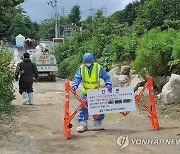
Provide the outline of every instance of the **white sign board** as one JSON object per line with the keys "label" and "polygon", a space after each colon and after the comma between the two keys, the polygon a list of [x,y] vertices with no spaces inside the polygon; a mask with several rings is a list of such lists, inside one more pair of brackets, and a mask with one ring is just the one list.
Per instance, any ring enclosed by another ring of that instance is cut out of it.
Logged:
{"label": "white sign board", "polygon": [[102,114],[120,112],[132,111],[136,110],[134,93],[134,89],[132,86],[129,86],[125,87],[114,87],[110,93],[107,89],[108,88],[104,88],[87,90],[88,109],[89,115]]}

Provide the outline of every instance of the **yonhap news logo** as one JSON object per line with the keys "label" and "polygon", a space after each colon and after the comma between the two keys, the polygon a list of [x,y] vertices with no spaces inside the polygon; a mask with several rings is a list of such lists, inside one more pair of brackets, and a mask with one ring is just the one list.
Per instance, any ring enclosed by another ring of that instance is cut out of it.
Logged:
{"label": "yonhap news logo", "polygon": [[128,136],[119,136],[117,139],[116,144],[117,142],[117,145],[121,148],[119,149],[123,149],[126,148],[129,144],[129,140]]}
{"label": "yonhap news logo", "polygon": [[176,138],[172,139],[142,139],[138,138],[132,139],[130,140],[128,136],[128,135],[126,136],[119,136],[116,141],[117,145],[120,149],[124,149],[124,148],[128,147],[129,144],[136,145],[163,145],[161,144],[168,145],[180,145],[180,139]]}

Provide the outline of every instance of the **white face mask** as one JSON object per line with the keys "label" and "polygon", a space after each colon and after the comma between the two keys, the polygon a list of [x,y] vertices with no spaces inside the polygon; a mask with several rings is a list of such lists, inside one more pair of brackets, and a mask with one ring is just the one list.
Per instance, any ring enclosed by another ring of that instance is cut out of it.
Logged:
{"label": "white face mask", "polygon": [[85,66],[90,67],[91,65],[91,63],[85,63]]}

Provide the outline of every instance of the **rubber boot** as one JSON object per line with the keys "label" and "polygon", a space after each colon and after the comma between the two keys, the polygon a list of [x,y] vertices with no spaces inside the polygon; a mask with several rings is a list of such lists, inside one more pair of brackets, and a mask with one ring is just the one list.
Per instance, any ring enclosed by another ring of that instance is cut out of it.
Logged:
{"label": "rubber boot", "polygon": [[29,101],[30,106],[31,105],[35,104],[33,102],[33,93],[31,92],[32,93],[28,93]]}
{"label": "rubber boot", "polygon": [[22,94],[23,98],[23,105],[25,105],[29,102],[29,98],[27,92],[23,92]]}
{"label": "rubber boot", "polygon": [[102,130],[103,129],[102,124],[102,122],[96,121],[92,122],[94,123],[93,130],[93,131]]}
{"label": "rubber boot", "polygon": [[86,121],[83,121],[79,122],[80,126],[78,128],[77,126],[77,131],[80,133],[86,131],[88,128],[88,122]]}

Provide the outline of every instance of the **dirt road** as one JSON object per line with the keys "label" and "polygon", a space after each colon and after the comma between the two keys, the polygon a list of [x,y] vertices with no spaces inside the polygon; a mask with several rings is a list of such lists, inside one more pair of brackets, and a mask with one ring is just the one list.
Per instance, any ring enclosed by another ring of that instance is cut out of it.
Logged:
{"label": "dirt road", "polygon": [[[149,120],[146,113],[141,113],[138,111],[130,113],[127,117],[123,117],[119,114],[108,114],[103,124],[106,129],[101,131],[92,131],[92,122],[90,121],[88,131],[80,134],[76,132],[76,128],[78,125],[75,118],[72,123],[74,127],[72,129],[72,139],[69,140],[65,139],[62,133],[63,121],[63,106],[64,102],[63,85],[64,81],[59,79],[56,83],[48,82],[43,82],[35,83],[34,87],[35,91],[35,106],[22,105],[22,98],[16,91],[16,100],[12,103],[16,106],[15,114],[13,117],[14,121],[9,125],[1,124],[0,143],[0,154],[61,154],[65,153],[70,154],[80,154],[84,153],[91,154],[117,154],[115,153],[149,154],[153,153],[164,154],[178,154],[180,150],[180,143],[168,145],[166,144],[144,145],[140,144],[142,139],[180,139],[180,122],[177,120],[171,120],[170,117],[159,116],[159,119],[161,130],[157,131],[153,131],[149,123]],[[130,142],[127,148],[121,149],[116,143],[117,138],[120,136],[128,136]],[[76,107],[78,102],[72,97],[71,102],[72,108]],[[138,141],[133,144],[132,140],[134,140]],[[15,87],[17,87],[17,83],[15,83]]]}

